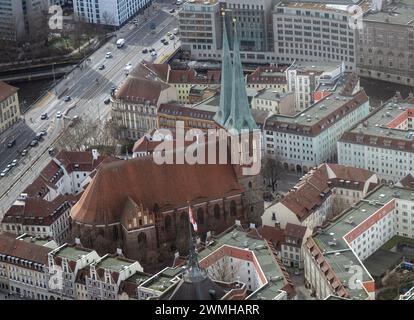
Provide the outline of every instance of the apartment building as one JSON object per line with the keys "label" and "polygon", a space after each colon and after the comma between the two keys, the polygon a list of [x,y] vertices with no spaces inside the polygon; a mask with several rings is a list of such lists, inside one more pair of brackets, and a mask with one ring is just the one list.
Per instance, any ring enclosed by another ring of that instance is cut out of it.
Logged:
{"label": "apartment building", "polygon": [[295,115],[295,96],[293,92],[283,93],[274,89],[261,89],[253,98],[251,104],[251,108],[268,112],[272,114]]}
{"label": "apartment building", "polygon": [[[346,71],[356,72],[356,30],[349,27],[353,13],[348,11],[349,5],[357,4],[350,1],[345,4],[329,4],[317,1],[311,2],[288,2],[284,1],[277,4],[274,9],[273,14],[274,51],[278,58],[278,63],[286,63],[290,64],[295,60],[298,62],[326,62],[345,63]],[[366,0],[357,3],[365,13],[369,8],[369,4]]]}
{"label": "apartment building", "polygon": [[23,236],[16,238],[8,234],[0,234],[0,291],[17,295],[25,299],[49,300],[50,296],[48,289],[48,284],[45,272],[45,268],[47,265],[47,254],[55,248],[55,244],[48,241],[38,242],[31,238],[27,238]]}
{"label": "apartment building", "polygon": [[73,8],[74,14],[77,19],[83,19],[87,22],[91,23],[115,26],[118,27],[124,25],[129,20],[134,17],[137,13],[146,8],[151,4],[151,0],[97,0],[93,1],[85,0],[73,0]]}
{"label": "apartment building", "polygon": [[307,108],[315,102],[318,101],[330,93],[324,87],[334,85],[339,78],[344,75],[345,69],[345,63],[331,63],[327,62],[323,63],[308,62],[294,63],[286,69],[286,78],[289,92],[294,92],[295,98],[295,109],[299,112]]}
{"label": "apartment building", "polygon": [[18,88],[12,86],[0,80],[0,133],[4,132],[14,124],[19,121],[20,117],[20,108],[18,94]]}
{"label": "apartment building", "polygon": [[369,114],[369,100],[365,92],[359,85],[359,78],[354,74],[346,74],[333,86],[325,86],[325,97],[301,112],[293,116],[275,115],[267,118],[264,128],[264,149],[266,154],[273,155],[280,161],[287,170],[302,172],[306,172],[311,168],[325,162],[336,162],[337,152],[336,144],[342,134]]}
{"label": "apartment building", "polygon": [[262,215],[262,225],[277,227],[284,229],[290,224],[305,226],[311,230],[323,225],[329,220],[354,204],[364,197],[379,183],[378,178],[375,173],[366,170],[334,164],[320,164],[316,169],[313,169],[301,178],[299,182],[289,191],[281,201],[267,208]]}
{"label": "apartment building", "polygon": [[118,300],[119,289],[121,282],[132,276],[137,272],[144,272],[139,262],[125,258],[119,255],[111,255],[107,254],[93,263],[89,267],[89,273],[86,277],[87,300]]}
{"label": "apartment building", "polygon": [[84,248],[78,243],[74,245],[69,245],[66,243],[61,246],[48,253],[47,258],[48,263],[45,269],[48,280],[55,275],[57,270],[60,270],[61,281],[60,286],[56,286],[48,289],[56,298],[75,300],[81,300],[85,298],[82,294],[82,289],[77,281],[79,274],[92,263],[100,259],[99,256],[95,250]]}
{"label": "apartment building", "polygon": [[407,175],[413,172],[414,167],[413,163],[414,157],[413,141],[414,137],[412,119],[414,112],[414,98],[410,96],[404,99],[398,94],[388,101],[379,108],[375,109],[371,114],[349,130],[345,132],[338,142],[338,163],[359,168],[363,168],[377,173],[382,182],[395,183]]}
{"label": "apartment building", "polygon": [[116,91],[111,102],[112,110],[112,115],[115,120],[122,129],[122,137],[127,139],[136,140],[140,138],[150,130],[157,127],[157,110],[162,103],[166,103],[177,100],[176,89],[167,83],[170,67],[166,64],[149,64],[143,61],[132,71],[122,85]]}
{"label": "apartment building", "polygon": [[246,76],[246,80],[247,88],[257,89],[255,90],[272,89],[277,90],[283,93],[288,92],[288,85],[286,75],[286,71],[287,67],[279,66],[273,64],[257,67],[254,71]]}
{"label": "apartment building", "polygon": [[[386,242],[395,236],[401,236],[413,239],[414,233],[414,200],[412,190],[393,186],[381,185],[342,215],[329,226],[318,231],[316,235],[309,239],[305,246],[305,280],[306,286],[313,291],[318,299],[326,298],[329,294],[350,299],[375,299],[375,283],[372,277],[364,265],[364,261],[380,248]],[[350,279],[357,271],[361,279]]]}
{"label": "apartment building", "polygon": [[373,8],[363,17],[363,29],[357,33],[357,71],[359,75],[370,78],[407,85],[414,85],[414,79],[414,0],[388,1],[384,1],[380,0],[373,2]]}

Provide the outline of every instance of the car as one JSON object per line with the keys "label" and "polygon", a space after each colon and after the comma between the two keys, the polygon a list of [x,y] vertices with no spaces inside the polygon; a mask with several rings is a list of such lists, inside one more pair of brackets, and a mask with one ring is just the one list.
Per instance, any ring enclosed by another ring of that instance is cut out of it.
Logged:
{"label": "car", "polygon": [[144,48],[142,51],[143,54],[147,54],[148,53],[148,49]]}
{"label": "car", "polygon": [[166,32],[168,33],[165,35],[169,36],[173,34],[171,32]]}
{"label": "car", "polygon": [[169,42],[168,41],[164,41],[163,44],[165,45],[169,45]]}
{"label": "car", "polygon": [[62,116],[62,114],[59,110],[56,114],[56,118],[61,118]]}
{"label": "car", "polygon": [[14,159],[11,164],[12,167],[15,167],[18,163],[18,159]]}
{"label": "car", "polygon": [[41,120],[46,120],[48,117],[47,113],[43,113],[41,116]]}
{"label": "car", "polygon": [[26,150],[28,149],[25,149],[21,152],[21,156],[26,156],[28,151]]}
{"label": "car", "polygon": [[71,101],[71,97],[69,96],[65,96],[64,101],[64,102],[68,102]]}
{"label": "car", "polygon": [[35,139],[38,141],[42,140],[43,134],[42,133],[38,133],[38,135],[37,133]]}
{"label": "car", "polygon": [[167,40],[164,38],[163,38],[159,41],[162,43],[163,43]]}
{"label": "car", "polygon": [[10,165],[9,163],[5,169],[7,169],[9,171],[12,167],[11,163]]}
{"label": "car", "polygon": [[16,143],[16,139],[12,139],[14,140],[8,142],[7,147],[8,148],[12,148]]}
{"label": "car", "polygon": [[55,153],[55,149],[56,148],[52,147],[51,148],[50,147],[48,151],[49,155],[53,155]]}
{"label": "car", "polygon": [[4,169],[0,174],[1,178],[2,177],[6,176],[9,171],[8,169]]}
{"label": "car", "polygon": [[38,140],[35,139],[31,141],[30,146],[33,147],[37,146],[38,144]]}
{"label": "car", "polygon": [[111,102],[110,98],[108,98],[104,100],[104,104],[106,104],[106,105],[110,103]]}
{"label": "car", "polygon": [[100,70],[104,70],[105,69],[105,65],[103,64],[99,66],[98,69]]}
{"label": "car", "polygon": [[175,38],[174,34],[173,36],[172,34],[169,38],[170,40],[174,40]]}
{"label": "car", "polygon": [[176,35],[178,35],[178,28],[174,28],[173,30],[173,34]]}
{"label": "car", "polygon": [[152,48],[148,51],[153,52],[156,50],[153,48]]}
{"label": "car", "polygon": [[174,7],[173,9],[169,10],[169,13],[174,13],[175,11]]}
{"label": "car", "polygon": [[105,56],[106,59],[112,58],[113,56],[111,52],[107,52]]}
{"label": "car", "polygon": [[47,135],[47,130],[45,129],[41,131],[40,130],[40,134],[43,136]]}
{"label": "car", "polygon": [[155,51],[152,51],[151,54],[151,56],[155,57],[157,54]]}
{"label": "car", "polygon": [[133,22],[134,24],[138,24],[138,19],[134,19]]}

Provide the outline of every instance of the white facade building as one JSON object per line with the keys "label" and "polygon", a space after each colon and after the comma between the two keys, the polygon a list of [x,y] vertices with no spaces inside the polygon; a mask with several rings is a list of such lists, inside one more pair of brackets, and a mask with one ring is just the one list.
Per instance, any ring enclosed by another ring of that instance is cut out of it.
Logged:
{"label": "white facade building", "polygon": [[91,23],[116,26],[120,26],[124,24],[133,17],[141,10],[150,4],[151,0],[96,0],[92,1],[88,0],[73,0],[73,8],[75,17],[82,18]]}
{"label": "white facade building", "polygon": [[345,133],[338,142],[338,162],[341,164],[362,168],[376,172],[383,182],[389,182],[396,183],[408,174],[413,173],[414,167],[414,152],[413,143],[414,135],[411,130],[413,129],[414,99],[410,97],[404,100],[398,97],[395,97],[377,109],[361,122]]}
{"label": "white facade building", "polygon": [[291,171],[306,172],[311,168],[325,162],[335,162],[337,155],[337,142],[345,131],[349,129],[369,114],[369,100],[364,91],[359,86],[359,80],[355,74],[348,74],[341,84],[333,87],[331,92],[325,92],[325,97],[302,112],[293,116],[274,115],[267,120],[264,129],[264,148],[266,153],[275,156],[283,165],[287,169]]}

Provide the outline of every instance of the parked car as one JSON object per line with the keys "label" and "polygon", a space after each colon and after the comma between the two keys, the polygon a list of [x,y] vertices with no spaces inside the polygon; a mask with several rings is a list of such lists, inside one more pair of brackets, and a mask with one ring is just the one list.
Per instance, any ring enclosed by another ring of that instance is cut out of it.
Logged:
{"label": "parked car", "polygon": [[43,113],[41,116],[41,120],[46,120],[48,117],[47,113]]}
{"label": "parked car", "polygon": [[52,148],[49,148],[48,152],[50,156],[51,155],[52,156],[55,152],[55,148],[54,147],[50,147]]}
{"label": "parked car", "polygon": [[172,34],[169,38],[170,40],[174,40],[175,38],[174,34],[173,36]]}
{"label": "parked car", "polygon": [[110,103],[111,102],[110,98],[108,98],[104,100],[104,104],[106,104],[106,105]]}
{"label": "parked car", "polygon": [[164,45],[168,45],[170,43],[168,41],[164,41],[163,43]]}
{"label": "parked car", "polygon": [[148,49],[146,48],[145,47],[142,51],[143,54],[147,54],[148,53]]}
{"label": "parked car", "polygon": [[38,141],[42,140],[43,135],[40,131],[38,134],[37,133],[35,139]]}
{"label": "parked car", "polygon": [[151,56],[155,57],[157,54],[155,51],[152,51],[151,54]]}
{"label": "parked car", "polygon": [[105,56],[106,59],[112,58],[113,56],[111,52],[107,52]]}
{"label": "parked car", "polygon": [[38,145],[38,140],[35,139],[33,140],[32,141],[30,144],[31,147],[34,147]]}
{"label": "parked car", "polygon": [[12,148],[16,143],[16,139],[12,139],[14,140],[9,141],[7,145],[7,148]]}
{"label": "parked car", "polygon": [[174,13],[175,11],[174,7],[173,9],[170,10],[169,13]]}
{"label": "parked car", "polygon": [[102,64],[97,68],[100,70],[104,70],[105,69],[105,65],[103,64]]}
{"label": "parked car", "polygon": [[25,149],[21,152],[21,156],[26,156],[28,151],[26,150],[28,149]]}
{"label": "parked car", "polygon": [[18,163],[18,159],[14,159],[11,164],[12,167],[15,167]]}
{"label": "parked car", "polygon": [[5,177],[9,171],[9,169],[4,169],[0,174],[1,177]]}
{"label": "parked car", "polygon": [[56,118],[61,118],[62,116],[62,114],[59,110],[56,114]]}
{"label": "parked car", "polygon": [[69,96],[65,96],[64,101],[64,102],[68,102],[71,101],[71,97]]}
{"label": "parked car", "polygon": [[159,41],[162,43],[163,43],[167,40],[164,38],[163,38]]}
{"label": "parked car", "polygon": [[178,28],[174,28],[173,30],[173,34],[176,35],[178,35]]}

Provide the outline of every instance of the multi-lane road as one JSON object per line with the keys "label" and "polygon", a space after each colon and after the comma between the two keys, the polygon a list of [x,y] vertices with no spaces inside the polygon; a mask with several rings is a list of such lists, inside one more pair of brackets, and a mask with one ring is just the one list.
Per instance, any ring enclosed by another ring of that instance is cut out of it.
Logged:
{"label": "multi-lane road", "polygon": [[[83,118],[87,117],[104,121],[110,113],[110,105],[104,104],[104,100],[110,96],[111,87],[118,87],[126,77],[124,69],[127,64],[135,66],[144,59],[157,62],[172,54],[180,45],[179,38],[169,41],[168,45],[162,44],[160,40],[165,37],[166,33],[177,27],[176,13],[169,13],[170,5],[160,4],[157,10],[150,11],[145,20],[141,16],[139,25],[128,24],[118,31],[116,37],[125,39],[125,46],[119,50],[116,46],[116,38],[114,38],[95,52],[86,60],[63,79],[35,105],[26,112],[22,121],[0,137],[0,172],[14,159],[18,158],[19,162],[17,166],[11,170],[7,176],[0,178],[0,219],[5,212],[26,186],[32,182],[50,159],[48,150],[58,140],[64,129],[63,122],[76,116]],[[28,145],[40,130],[47,130],[47,134],[38,146],[29,149]],[[158,56],[154,58],[148,53],[143,55],[142,51],[145,48],[154,48]],[[16,138],[16,146],[7,149],[7,142]],[[28,156],[23,157],[18,154],[24,149],[28,149]],[[48,113],[48,120],[40,120],[43,113]],[[113,57],[109,59],[105,57],[107,52],[112,52]],[[70,96],[71,100],[67,102],[63,101],[65,96]],[[105,69],[99,71],[99,66],[105,64]],[[151,24],[155,24],[156,28],[152,33]],[[63,117],[57,119],[57,113],[62,113]]]}

